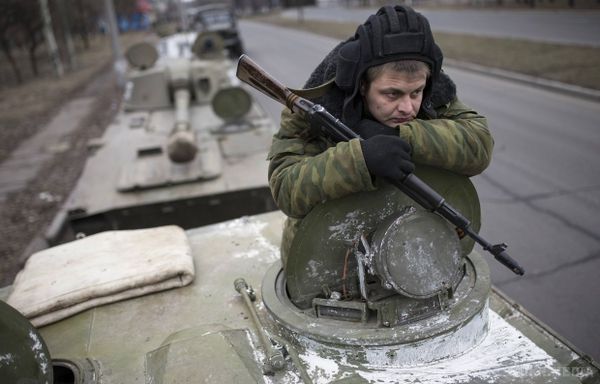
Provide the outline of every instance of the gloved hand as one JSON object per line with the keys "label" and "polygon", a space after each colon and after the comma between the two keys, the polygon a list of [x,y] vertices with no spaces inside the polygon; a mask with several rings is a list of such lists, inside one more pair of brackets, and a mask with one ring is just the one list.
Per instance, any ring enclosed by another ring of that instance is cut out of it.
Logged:
{"label": "gloved hand", "polygon": [[360,120],[354,128],[354,131],[360,135],[363,139],[367,139],[377,135],[382,135],[399,136],[398,129],[392,128],[373,120],[368,119]]}
{"label": "gloved hand", "polygon": [[393,182],[397,183],[402,182],[407,175],[413,172],[415,167],[411,159],[411,147],[409,143],[397,136],[377,135],[365,140],[361,141],[362,152],[368,169],[372,176],[376,176],[386,178]]}

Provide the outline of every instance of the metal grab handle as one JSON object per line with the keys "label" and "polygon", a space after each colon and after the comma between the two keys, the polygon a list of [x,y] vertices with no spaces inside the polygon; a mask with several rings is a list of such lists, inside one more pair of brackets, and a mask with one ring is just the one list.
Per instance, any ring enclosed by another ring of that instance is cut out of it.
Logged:
{"label": "metal grab handle", "polygon": [[264,367],[264,374],[272,374],[285,368],[285,361],[282,352],[274,347],[270,339],[263,328],[262,324],[259,319],[255,308],[252,302],[256,299],[254,291],[246,282],[244,278],[237,278],[234,282],[234,286],[236,291],[241,294],[245,304],[249,311],[265,353],[267,358]]}

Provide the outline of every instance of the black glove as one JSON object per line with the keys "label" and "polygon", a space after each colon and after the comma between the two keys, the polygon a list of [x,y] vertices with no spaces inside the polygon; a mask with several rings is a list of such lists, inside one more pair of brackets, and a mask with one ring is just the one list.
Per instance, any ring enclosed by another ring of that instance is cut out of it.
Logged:
{"label": "black glove", "polygon": [[407,175],[413,172],[415,167],[411,159],[411,147],[409,143],[397,136],[378,135],[362,141],[361,142],[362,152],[368,169],[372,176],[376,176],[386,178],[393,182],[397,183],[402,182]]}
{"label": "black glove", "polygon": [[382,135],[399,136],[399,132],[398,129],[392,128],[373,120],[368,119],[360,120],[354,128],[354,131],[360,135],[363,139],[367,139],[377,135]]}

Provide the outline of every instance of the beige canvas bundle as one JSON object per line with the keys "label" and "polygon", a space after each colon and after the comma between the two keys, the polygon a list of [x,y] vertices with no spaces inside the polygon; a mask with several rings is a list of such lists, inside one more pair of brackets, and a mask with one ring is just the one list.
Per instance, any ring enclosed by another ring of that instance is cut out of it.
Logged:
{"label": "beige canvas bundle", "polygon": [[24,268],[15,279],[13,290],[7,301],[11,305],[17,309],[37,327],[57,321],[93,307],[150,293],[187,285],[193,281],[195,271],[187,236],[182,228],[175,226],[164,226],[155,228],[135,230],[111,231],[101,233],[35,253],[28,260]]}

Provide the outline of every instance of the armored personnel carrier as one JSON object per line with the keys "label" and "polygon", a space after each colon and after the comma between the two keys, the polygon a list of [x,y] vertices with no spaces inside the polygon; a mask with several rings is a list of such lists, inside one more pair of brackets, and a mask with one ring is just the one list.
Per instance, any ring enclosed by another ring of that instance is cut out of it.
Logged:
{"label": "armored personnel carrier", "polygon": [[235,76],[234,63],[226,57],[223,40],[214,33],[188,34],[168,36],[158,44],[159,50],[147,42],[134,46],[126,54],[130,66],[122,108],[101,139],[91,144],[92,153],[78,182],[61,211],[45,234],[50,245],[74,238],[77,234],[86,235],[111,229],[128,229],[173,224],[188,228],[275,209],[266,179],[267,169],[266,156],[275,127],[266,113],[240,84]]}
{"label": "armored personnel carrier", "polygon": [[[277,211],[186,230],[172,226],[137,230],[104,232],[39,252],[32,256],[11,287],[0,290],[0,297],[29,317],[37,330],[8,305],[0,302],[2,323],[0,329],[0,376],[10,381],[17,377],[47,382],[76,383],[452,383],[598,383],[600,367],[491,286],[487,262],[457,237],[454,229],[440,217],[419,207],[395,189],[384,188],[335,200],[317,207],[304,219],[292,243],[285,268],[278,259],[284,215]],[[465,184],[443,193],[454,205],[477,215],[472,186]],[[427,170],[419,170],[422,177],[427,180]]]}

